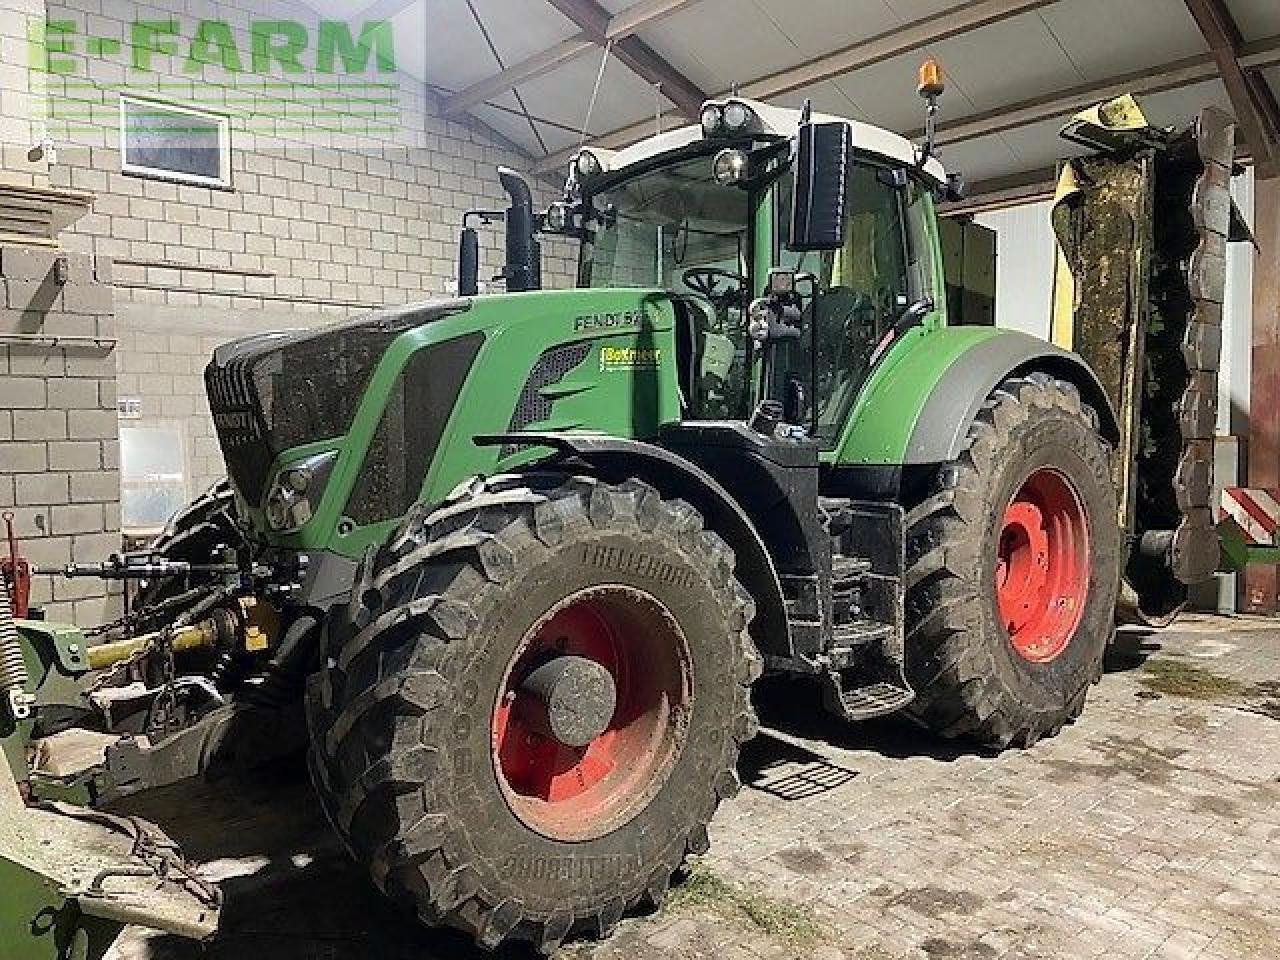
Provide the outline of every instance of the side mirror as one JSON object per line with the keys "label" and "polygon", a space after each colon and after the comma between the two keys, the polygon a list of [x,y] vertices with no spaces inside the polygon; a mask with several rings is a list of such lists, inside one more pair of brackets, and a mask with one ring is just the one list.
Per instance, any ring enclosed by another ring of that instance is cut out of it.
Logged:
{"label": "side mirror", "polygon": [[802,123],[799,129],[795,162],[789,248],[795,252],[837,250],[843,246],[848,217],[847,196],[852,148],[851,126],[843,122]]}

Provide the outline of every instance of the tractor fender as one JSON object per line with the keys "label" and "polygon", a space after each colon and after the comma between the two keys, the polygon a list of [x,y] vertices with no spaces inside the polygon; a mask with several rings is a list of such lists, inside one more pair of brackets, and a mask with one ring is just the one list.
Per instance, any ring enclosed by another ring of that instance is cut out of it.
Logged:
{"label": "tractor fender", "polygon": [[475,436],[474,443],[483,446],[515,444],[548,447],[563,456],[572,456],[587,463],[596,474],[614,483],[633,476],[652,484],[664,497],[682,499],[700,511],[710,529],[722,538],[736,554],[736,577],[751,595],[757,611],[749,630],[761,653],[769,657],[790,658],[795,654],[786,615],[781,583],[773,561],[750,516],[712,475],[682,456],[652,443],[600,434],[545,432],[519,433]]}
{"label": "tractor fender", "polygon": [[1111,443],[1119,442],[1120,434],[1116,414],[1101,383],[1083,358],[1034,336],[1016,331],[1003,331],[998,335],[977,343],[952,363],[936,381],[913,427],[905,453],[904,463],[918,465],[950,462],[964,450],[969,427],[992,392],[1006,379],[1033,372],[1043,372],[1073,384],[1099,415],[1101,432]]}

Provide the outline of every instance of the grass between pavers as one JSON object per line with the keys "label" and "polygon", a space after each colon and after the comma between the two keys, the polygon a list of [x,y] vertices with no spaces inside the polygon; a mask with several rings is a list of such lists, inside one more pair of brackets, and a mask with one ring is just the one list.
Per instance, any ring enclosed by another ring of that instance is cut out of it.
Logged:
{"label": "grass between pavers", "polygon": [[1214,701],[1256,695],[1257,691],[1253,687],[1232,678],[1222,676],[1196,664],[1181,659],[1169,657],[1149,660],[1144,664],[1139,682],[1144,688],[1160,694],[1205,701]]}
{"label": "grass between pavers", "polygon": [[814,914],[806,908],[747,890],[719,876],[704,865],[697,865],[684,882],[672,888],[664,906],[669,910],[702,910],[794,946],[818,943],[828,938],[828,934]]}

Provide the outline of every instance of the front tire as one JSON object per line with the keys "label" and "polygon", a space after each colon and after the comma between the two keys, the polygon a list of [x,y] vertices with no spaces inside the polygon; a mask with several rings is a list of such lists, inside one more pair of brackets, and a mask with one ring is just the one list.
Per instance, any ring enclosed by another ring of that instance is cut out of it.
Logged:
{"label": "front tire", "polygon": [[1029,746],[1042,736],[1052,736],[1080,713],[1089,687],[1100,677],[1104,652],[1114,630],[1115,605],[1123,553],[1107,442],[1098,433],[1098,418],[1073,385],[1040,373],[1006,381],[988,400],[970,428],[968,449],[937,474],[933,494],[908,513],[907,632],[907,674],[917,692],[912,714],[931,729],[947,737],[966,736],[999,749],[1014,744]]}
{"label": "front tire", "polygon": [[[234,494],[228,480],[223,479],[213,484],[200,496],[170,518],[163,531],[148,548],[151,553],[167,560],[209,564],[218,548],[247,549],[247,541],[237,525],[237,513]],[[178,595],[191,586],[185,578],[163,578],[144,582],[134,600],[134,610],[142,612]]]}
{"label": "front tire", "polygon": [[[748,691],[762,664],[746,632],[753,605],[733,576],[733,554],[686,503],[666,500],[635,479],[617,486],[576,477],[544,488],[487,489],[426,517],[411,515],[391,545],[365,561],[350,608],[331,632],[330,665],[309,686],[313,778],[326,813],[353,855],[368,866],[378,886],[431,923],[447,923],[469,932],[488,948],[509,939],[529,941],[547,952],[575,933],[605,934],[640,900],[659,902],[686,855],[707,849],[707,824],[720,801],[737,791],[737,749],[756,729]],[[600,689],[617,699],[600,712]],[[531,688],[554,691],[539,700]]]}

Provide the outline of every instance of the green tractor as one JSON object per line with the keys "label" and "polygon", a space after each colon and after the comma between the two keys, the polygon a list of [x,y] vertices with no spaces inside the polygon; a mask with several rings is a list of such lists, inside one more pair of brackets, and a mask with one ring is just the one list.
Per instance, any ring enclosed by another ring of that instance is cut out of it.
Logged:
{"label": "green tractor", "polygon": [[[1118,426],[1100,385],[1080,358],[1027,335],[948,323],[934,202],[955,189],[938,160],[882,129],[734,98],[708,103],[699,125],[657,136],[623,152],[580,151],[562,202],[535,215],[526,184],[506,169],[507,294],[427,303],[314,332],[253,337],[218,349],[207,371],[209,399],[227,461],[235,510],[258,562],[279,570],[308,559],[289,601],[323,623],[321,660],[306,689],[314,780],[332,825],[382,889],[430,921],[459,925],[491,947],[510,936],[550,948],[582,930],[604,935],[638,900],[660,901],[687,855],[705,851],[711,814],[738,789],[737,751],[757,730],[749,693],[762,670],[816,679],[826,708],[852,721],[904,710],[933,730],[999,747],[1031,744],[1074,719],[1102,668],[1124,555],[1110,462]],[[578,241],[578,289],[540,291],[536,228]],[[474,244],[464,233],[462,290],[474,292]]]}
{"label": "green tractor", "polygon": [[[757,731],[750,691],[762,672],[808,679],[825,709],[850,722],[901,711],[936,733],[998,748],[1030,745],[1075,719],[1101,671],[1134,528],[1124,520],[1115,453],[1125,435],[1106,390],[1080,356],[1042,340],[949,317],[936,204],[959,189],[931,151],[878,128],[732,97],[706,103],[700,122],[617,152],[583,148],[571,163],[563,200],[535,213],[527,183],[502,169],[510,208],[480,217],[506,224],[505,294],[479,296],[476,228],[462,232],[459,298],[418,304],[317,330],[259,335],[219,347],[207,368],[208,398],[230,477],[178,516],[152,550],[79,573],[148,579],[118,639],[88,648],[88,665],[142,681],[113,695],[99,680],[93,702],[125,736],[81,777],[33,768],[28,790],[105,801],[230,762],[253,762],[305,743],[317,791],[336,832],[382,890],[426,920],[465,929],[488,947],[519,939],[549,951],[571,935],[604,935],[639,902],[660,903],[688,855],[706,851],[712,813],[738,789],[737,752]],[[577,288],[541,290],[539,234],[578,246]],[[36,737],[76,724],[75,697],[62,697]]]}

